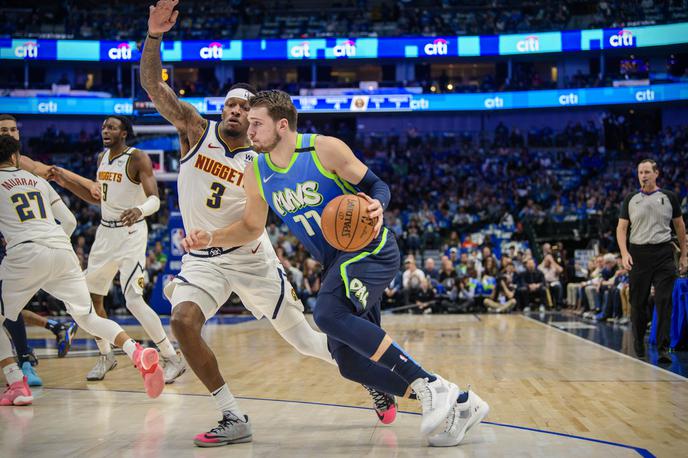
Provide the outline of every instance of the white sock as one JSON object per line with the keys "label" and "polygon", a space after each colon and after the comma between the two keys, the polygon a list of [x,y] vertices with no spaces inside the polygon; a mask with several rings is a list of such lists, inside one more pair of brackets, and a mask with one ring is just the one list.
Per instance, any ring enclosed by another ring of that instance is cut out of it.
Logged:
{"label": "white sock", "polygon": [[[16,363],[12,363],[7,366],[3,367],[3,372],[8,384],[11,385],[14,383],[19,382],[23,380],[24,375],[22,371]],[[0,332],[4,332],[1,329]]]}
{"label": "white sock", "polygon": [[176,357],[177,354],[173,346],[166,335],[165,338],[160,342],[156,342],[156,345],[159,349],[163,357],[167,358],[171,358]]}
{"label": "white sock", "polygon": [[132,339],[128,339],[130,340],[125,341],[122,347],[123,350],[128,356],[133,362],[134,360],[133,355],[136,349],[136,342]]}
{"label": "white sock", "polygon": [[240,408],[236,400],[230,391],[226,382],[222,387],[211,393],[212,396],[220,412],[230,411],[232,413],[242,420],[244,419],[244,412]]}
{"label": "white sock", "polygon": [[107,341],[103,339],[95,339],[95,341],[101,355],[107,355],[111,350],[111,344]]}

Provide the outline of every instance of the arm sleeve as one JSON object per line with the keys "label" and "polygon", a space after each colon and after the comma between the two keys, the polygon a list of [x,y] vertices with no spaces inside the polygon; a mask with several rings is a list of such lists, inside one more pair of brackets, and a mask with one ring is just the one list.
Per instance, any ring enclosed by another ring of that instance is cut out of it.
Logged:
{"label": "arm sleeve", "polygon": [[372,170],[368,169],[362,180],[356,186],[362,191],[372,198],[380,201],[384,210],[388,207],[391,197],[391,193],[388,185],[373,173]]}
{"label": "arm sleeve", "polygon": [[672,191],[665,192],[666,193],[671,204],[672,208],[672,219],[677,218],[682,216],[681,206],[678,195]]}
{"label": "arm sleeve", "polygon": [[626,197],[623,201],[620,211],[619,218],[622,219],[630,220],[629,213],[629,208],[628,210],[630,199],[636,194],[632,193],[627,196]]}
{"label": "arm sleeve", "polygon": [[70,238],[76,227],[77,222],[75,217],[67,207],[63,201],[58,196],[58,200],[51,202],[52,210],[56,220],[58,220],[67,236]]}

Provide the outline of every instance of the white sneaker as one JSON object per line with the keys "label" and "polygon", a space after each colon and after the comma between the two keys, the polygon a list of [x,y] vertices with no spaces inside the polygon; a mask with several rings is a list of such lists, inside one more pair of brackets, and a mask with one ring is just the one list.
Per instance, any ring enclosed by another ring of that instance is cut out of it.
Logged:
{"label": "white sneaker", "polygon": [[442,427],[443,420],[447,417],[452,407],[456,402],[459,392],[458,386],[445,380],[435,373],[436,381],[430,382],[424,378],[420,378],[414,381],[411,385],[422,407],[421,435],[426,436],[436,433],[438,429]]}
{"label": "white sneaker", "polygon": [[428,438],[429,445],[436,447],[448,447],[458,445],[464,438],[466,433],[474,426],[481,422],[489,412],[489,405],[476,394],[469,389],[468,394],[468,399],[463,403],[455,403],[445,420],[443,431],[435,435]]}
{"label": "white sneaker", "polygon": [[181,354],[177,353],[174,357],[168,358],[163,357],[164,371],[164,376],[165,384],[171,384],[186,371],[186,365],[184,360]]}
{"label": "white sneaker", "polygon": [[107,372],[113,369],[117,366],[117,360],[114,355],[114,352],[110,351],[107,355],[100,355],[97,360],[95,365],[87,375],[87,381],[98,381],[103,380]]}

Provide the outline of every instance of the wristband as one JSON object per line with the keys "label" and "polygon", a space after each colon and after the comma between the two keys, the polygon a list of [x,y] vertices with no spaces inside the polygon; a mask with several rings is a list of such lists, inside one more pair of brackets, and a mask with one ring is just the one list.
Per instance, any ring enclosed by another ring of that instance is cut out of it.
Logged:
{"label": "wristband", "polygon": [[150,195],[144,203],[136,207],[142,212],[142,216],[145,217],[149,216],[157,212],[160,206],[160,201],[157,195]]}
{"label": "wristband", "polygon": [[162,38],[162,34],[161,36],[153,36],[149,33],[147,33],[147,37],[154,40],[159,40]]}

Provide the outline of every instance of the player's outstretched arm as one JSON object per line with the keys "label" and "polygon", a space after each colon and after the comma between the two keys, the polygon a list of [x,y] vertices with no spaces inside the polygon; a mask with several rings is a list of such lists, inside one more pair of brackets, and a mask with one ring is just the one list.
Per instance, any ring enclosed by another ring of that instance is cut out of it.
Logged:
{"label": "player's outstretched arm", "polygon": [[27,171],[43,178],[47,178],[49,172],[50,166],[47,165],[39,161],[33,160],[21,154],[19,161],[19,167],[23,170]]}
{"label": "player's outstretched arm", "polygon": [[349,147],[342,141],[334,137],[318,136],[316,140],[316,148],[318,157],[323,166],[329,171],[334,173],[348,182],[353,184],[363,191],[359,195],[369,201],[368,211],[371,218],[378,218],[374,230],[377,237],[383,225],[383,213],[390,201],[390,191],[388,186],[379,178],[362,162],[357,158]]}
{"label": "player's outstretched arm", "polygon": [[244,173],[244,186],[247,198],[242,219],[225,228],[216,230],[212,232],[201,229],[192,229],[182,242],[182,245],[186,251],[202,249],[212,247],[235,247],[244,245],[258,239],[263,232],[267,222],[268,206],[261,194],[256,178],[253,167],[247,167]]}
{"label": "player's outstretched arm", "polygon": [[48,179],[54,181],[64,188],[67,189],[81,199],[92,204],[100,204],[101,197],[99,184],[75,173],[60,167],[51,166],[48,175]]}
{"label": "player's outstretched arm", "polygon": [[207,121],[203,119],[193,106],[180,100],[168,84],[162,80],[162,65],[160,53],[160,48],[163,34],[171,29],[176,21],[179,12],[174,10],[179,0],[159,0],[155,6],[150,6],[148,25],[148,33],[141,56],[140,67],[140,78],[142,86],[151,99],[159,113],[180,131],[187,134],[192,145],[196,143],[202,134]]}
{"label": "player's outstretched arm", "polygon": [[125,210],[120,217],[121,221],[127,226],[131,226],[143,217],[149,216],[157,212],[160,206],[160,202],[157,183],[153,172],[152,163],[148,154],[140,150],[134,149],[132,154],[129,166],[131,170],[127,172],[138,178],[138,180],[141,184],[147,199],[144,203],[136,207]]}

